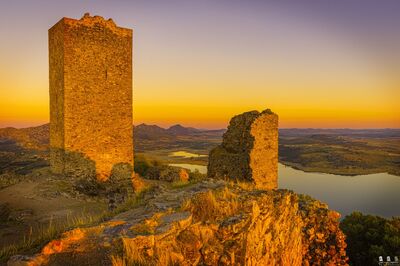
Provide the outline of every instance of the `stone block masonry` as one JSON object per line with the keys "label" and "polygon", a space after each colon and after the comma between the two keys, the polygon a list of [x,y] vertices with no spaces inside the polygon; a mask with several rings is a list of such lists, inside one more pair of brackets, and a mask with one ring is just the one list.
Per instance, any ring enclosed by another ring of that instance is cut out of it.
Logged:
{"label": "stone block masonry", "polygon": [[106,20],[99,16],[92,16],[86,14],[79,20],[63,18],[49,30],[49,70],[50,104],[50,161],[52,170],[56,173],[78,176],[96,176],[98,180],[103,181],[107,180],[115,169],[122,165],[133,167],[133,125],[132,102],[132,30],[119,27],[110,19]]}
{"label": "stone block masonry", "polygon": [[243,113],[232,118],[227,131],[223,136],[222,144],[213,149],[209,155],[208,172],[208,176],[212,178],[225,178],[249,181],[254,182],[257,187],[265,189],[276,189],[278,184],[277,180],[278,176],[278,116],[268,109],[262,112],[254,111]]}

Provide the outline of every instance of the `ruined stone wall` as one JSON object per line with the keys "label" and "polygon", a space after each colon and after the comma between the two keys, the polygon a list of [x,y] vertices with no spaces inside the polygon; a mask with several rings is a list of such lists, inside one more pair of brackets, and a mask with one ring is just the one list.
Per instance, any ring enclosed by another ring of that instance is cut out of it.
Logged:
{"label": "ruined stone wall", "polygon": [[262,112],[254,111],[243,113],[232,118],[227,131],[223,136],[222,144],[211,151],[209,155],[208,176],[212,178],[226,178],[251,181],[255,183],[258,188],[272,189],[277,188],[278,162],[278,116],[268,109]]}
{"label": "ruined stone wall", "polygon": [[50,152],[50,162],[52,171],[59,174],[64,172],[64,157],[62,151],[64,147],[64,71],[64,25],[61,21],[49,30],[49,78],[50,100],[50,143],[51,147]]}
{"label": "ruined stone wall", "polygon": [[161,189],[159,193],[146,192],[147,204],[138,206],[101,225],[75,229],[64,234],[61,239],[53,240],[43,248],[41,253],[29,258],[17,256],[11,259],[8,265],[19,265],[22,259],[28,265],[112,265],[110,258],[119,259],[119,265],[194,265],[299,265],[347,265],[345,237],[339,227],[339,214],[328,209],[326,205],[306,196],[300,196],[286,190],[246,190],[235,184],[216,180],[208,179],[190,186],[182,187],[178,194],[175,188]]}
{"label": "ruined stone wall", "polygon": [[85,15],[81,20],[63,18],[49,30],[49,64],[50,92],[50,131],[51,165],[54,172],[78,176],[97,175],[98,180],[106,180],[110,175],[115,165],[123,163],[133,166],[133,129],[132,106],[132,30],[118,27],[114,23],[111,19],[105,21],[102,17]]}
{"label": "ruined stone wall", "polygon": [[275,113],[264,112],[252,123],[250,133],[254,138],[253,147],[250,152],[250,167],[252,171],[252,178],[258,187],[267,188],[277,188],[278,184],[278,117]]}

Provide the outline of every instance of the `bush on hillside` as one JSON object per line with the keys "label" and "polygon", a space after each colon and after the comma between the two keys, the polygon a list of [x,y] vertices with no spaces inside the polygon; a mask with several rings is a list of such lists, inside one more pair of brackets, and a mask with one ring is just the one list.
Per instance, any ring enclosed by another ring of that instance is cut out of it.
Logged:
{"label": "bush on hillside", "polygon": [[347,249],[347,253],[350,259],[350,265],[377,265],[379,255],[386,259],[387,256],[391,256],[393,262],[394,255],[400,257],[400,217],[394,217],[391,219],[386,219],[382,217],[371,215],[364,215],[359,212],[353,212],[353,213],[345,217],[339,226],[346,235]]}

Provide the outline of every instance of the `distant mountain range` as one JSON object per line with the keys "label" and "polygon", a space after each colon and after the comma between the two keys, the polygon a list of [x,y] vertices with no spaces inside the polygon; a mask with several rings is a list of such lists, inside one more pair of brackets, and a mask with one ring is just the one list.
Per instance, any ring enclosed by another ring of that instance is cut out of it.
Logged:
{"label": "distant mountain range", "polygon": [[[156,140],[162,138],[175,138],[179,136],[184,136],[207,135],[211,134],[216,136],[221,135],[225,132],[225,129],[216,130],[198,129],[191,127],[185,127],[179,124],[174,125],[168,128],[163,128],[159,126],[155,125],[140,124],[140,125],[134,127],[134,139],[139,142],[141,139],[148,140]],[[44,149],[48,148],[49,142],[49,124],[45,124],[40,126],[16,129],[12,127],[0,128],[0,140],[5,139],[12,140],[22,145],[23,147],[33,149]]]}
{"label": "distant mountain range", "polygon": [[174,125],[166,129],[159,126],[155,125],[140,124],[134,128],[134,134],[135,138],[140,139],[154,139],[162,137],[167,137],[168,138],[180,136],[185,136],[202,135],[206,134],[221,135],[227,130],[223,129],[215,130],[199,129],[191,127],[185,127],[179,124]]}
{"label": "distant mountain range", "polygon": [[[179,124],[174,125],[168,128],[163,128],[159,126],[155,125],[140,124],[134,127],[134,139],[136,144],[142,140],[163,140],[167,139],[170,141],[184,136],[197,137],[218,137],[222,136],[226,129],[211,130],[205,129],[199,129],[191,127],[186,127]],[[337,135],[353,137],[364,136],[368,135],[370,137],[400,137],[400,129],[321,129],[307,128],[303,129],[293,128],[278,129],[280,137],[290,137],[313,136],[318,137],[321,135],[329,135],[333,136]],[[5,139],[12,140],[20,144],[26,148],[43,150],[48,148],[49,142],[49,124],[45,124],[40,126],[24,128],[19,129],[10,127],[4,128],[0,128],[0,140]]]}

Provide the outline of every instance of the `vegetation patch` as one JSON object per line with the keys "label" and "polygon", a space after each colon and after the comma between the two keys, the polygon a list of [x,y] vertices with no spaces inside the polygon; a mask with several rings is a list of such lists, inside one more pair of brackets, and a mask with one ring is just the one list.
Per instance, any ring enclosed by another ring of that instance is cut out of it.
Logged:
{"label": "vegetation patch", "polygon": [[232,216],[237,213],[237,212],[243,204],[238,200],[238,196],[225,187],[224,189],[220,190],[213,191],[209,190],[209,191],[196,194],[194,197],[183,202],[182,207],[182,211],[190,211],[193,215],[195,221],[209,222],[213,222],[220,221],[227,217]]}
{"label": "vegetation patch", "polygon": [[28,234],[24,238],[22,242],[3,247],[0,251],[0,262],[5,262],[12,256],[18,254],[29,254],[38,252],[46,243],[61,236],[62,233],[69,230],[80,227],[87,227],[96,225],[109,220],[116,215],[122,212],[126,211],[135,207],[142,203],[142,200],[146,191],[144,191],[129,198],[122,204],[112,211],[108,211],[94,215],[89,214],[84,212],[80,215],[75,217],[67,217],[66,221],[57,222],[50,220],[48,224],[40,226],[37,228],[32,227]]}
{"label": "vegetation patch", "polygon": [[347,253],[350,259],[351,265],[377,265],[379,255],[386,259],[387,255],[392,257],[400,255],[400,217],[394,217],[390,219],[386,219],[382,217],[371,215],[364,215],[359,212],[354,212],[347,216],[341,221],[340,226],[341,230],[345,233],[347,245]]}
{"label": "vegetation patch", "polygon": [[372,130],[358,135],[351,131],[345,132],[340,135],[328,132],[324,134],[294,135],[286,132],[280,135],[279,144],[279,158],[280,162],[298,169],[309,172],[316,172],[329,173],[341,175],[357,175],[387,172],[394,175],[400,175],[400,140],[399,133],[394,132],[394,136],[387,136],[382,133],[378,134]]}

